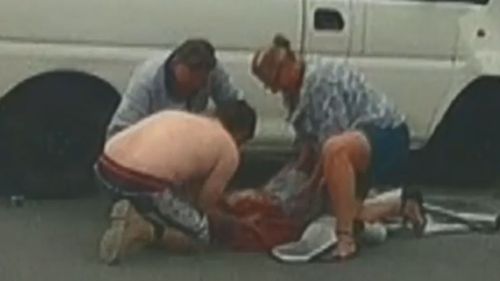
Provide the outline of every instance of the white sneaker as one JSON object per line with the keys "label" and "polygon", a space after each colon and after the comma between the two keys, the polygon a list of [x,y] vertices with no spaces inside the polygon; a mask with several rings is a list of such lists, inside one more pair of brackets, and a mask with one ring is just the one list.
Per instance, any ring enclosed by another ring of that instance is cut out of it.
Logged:
{"label": "white sneaker", "polygon": [[334,246],[337,241],[337,237],[335,233],[335,227],[336,219],[331,216],[323,216],[313,222],[307,227],[299,241],[294,242],[274,247],[271,252],[273,256],[282,261],[289,262],[307,262]]}
{"label": "white sneaker", "polygon": [[386,227],[381,223],[377,222],[373,223],[364,223],[364,227],[363,231],[359,234],[359,237],[361,241],[367,244],[379,244],[385,241],[386,240],[388,235],[388,231]]}
{"label": "white sneaker", "polygon": [[114,204],[110,215],[111,221],[111,225],[104,233],[100,243],[99,253],[101,260],[110,265],[118,262],[120,258],[134,250],[137,250],[154,241],[154,227],[139,214],[128,200],[121,200]]}

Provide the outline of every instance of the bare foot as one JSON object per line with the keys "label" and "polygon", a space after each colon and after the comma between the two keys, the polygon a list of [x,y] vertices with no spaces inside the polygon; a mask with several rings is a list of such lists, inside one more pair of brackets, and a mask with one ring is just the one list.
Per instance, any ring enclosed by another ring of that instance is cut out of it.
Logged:
{"label": "bare foot", "polygon": [[423,232],[426,224],[426,220],[425,213],[421,204],[418,200],[412,198],[408,198],[404,207],[402,211],[402,216],[403,214],[405,224],[409,221],[411,225],[412,230],[414,231],[415,235],[419,237],[423,235]]}
{"label": "bare foot", "polygon": [[352,235],[353,234],[347,233],[337,233],[338,239],[337,245],[333,251],[332,256],[333,259],[337,261],[343,261],[352,258],[357,252],[357,246],[355,240]]}

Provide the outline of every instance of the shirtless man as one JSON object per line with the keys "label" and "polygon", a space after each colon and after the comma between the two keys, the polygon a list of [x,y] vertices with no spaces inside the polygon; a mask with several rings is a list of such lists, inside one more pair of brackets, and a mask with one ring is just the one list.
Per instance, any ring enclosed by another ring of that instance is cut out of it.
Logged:
{"label": "shirtless man", "polygon": [[208,245],[221,237],[217,234],[226,233],[235,224],[243,224],[220,211],[218,206],[227,184],[237,169],[239,162],[239,146],[253,137],[256,125],[256,113],[245,101],[231,101],[218,106],[214,118],[180,111],[162,111],[144,119],[115,135],[106,143],[104,152],[96,165],[96,171],[103,184],[111,193],[115,201],[110,216],[112,225],[105,231],[100,244],[100,258],[108,264],[114,263],[132,250],[157,241],[172,247],[193,242],[198,246]]}

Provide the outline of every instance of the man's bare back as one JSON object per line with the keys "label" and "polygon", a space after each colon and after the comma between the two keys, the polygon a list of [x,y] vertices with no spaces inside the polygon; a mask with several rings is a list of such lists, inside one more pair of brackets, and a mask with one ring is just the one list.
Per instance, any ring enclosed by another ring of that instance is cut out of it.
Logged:
{"label": "man's bare back", "polygon": [[[141,121],[129,129],[119,133],[109,140],[105,147],[105,154],[110,158],[121,165],[132,170],[159,178],[177,185],[199,186],[214,185],[226,185],[238,165],[239,155],[235,142],[217,119],[201,116],[179,111],[166,111],[154,115]],[[214,183],[216,177],[218,183]],[[212,172],[217,174],[211,176]]]}

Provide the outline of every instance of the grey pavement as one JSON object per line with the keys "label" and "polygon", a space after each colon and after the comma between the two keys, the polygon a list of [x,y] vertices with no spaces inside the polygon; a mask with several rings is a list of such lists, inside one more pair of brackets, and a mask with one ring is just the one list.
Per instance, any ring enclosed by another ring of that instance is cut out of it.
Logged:
{"label": "grey pavement", "polygon": [[[257,281],[302,280],[425,280],[500,280],[500,234],[465,234],[429,237],[421,239],[402,236],[394,237],[381,245],[363,248],[355,259],[340,264],[318,263],[296,265],[280,264],[265,254],[217,252],[191,256],[174,255],[160,250],[147,250],[130,257],[118,266],[111,267],[101,264],[97,258],[97,244],[102,232],[106,228],[107,201],[100,196],[92,198],[62,201],[27,201],[23,207],[13,207],[6,201],[0,201],[0,281],[51,280],[114,280],[118,281],[177,280],[181,281],[200,280],[206,281],[245,280]],[[430,199],[437,201],[450,200],[475,209],[500,211],[500,185],[489,187],[449,188],[422,187]]]}

